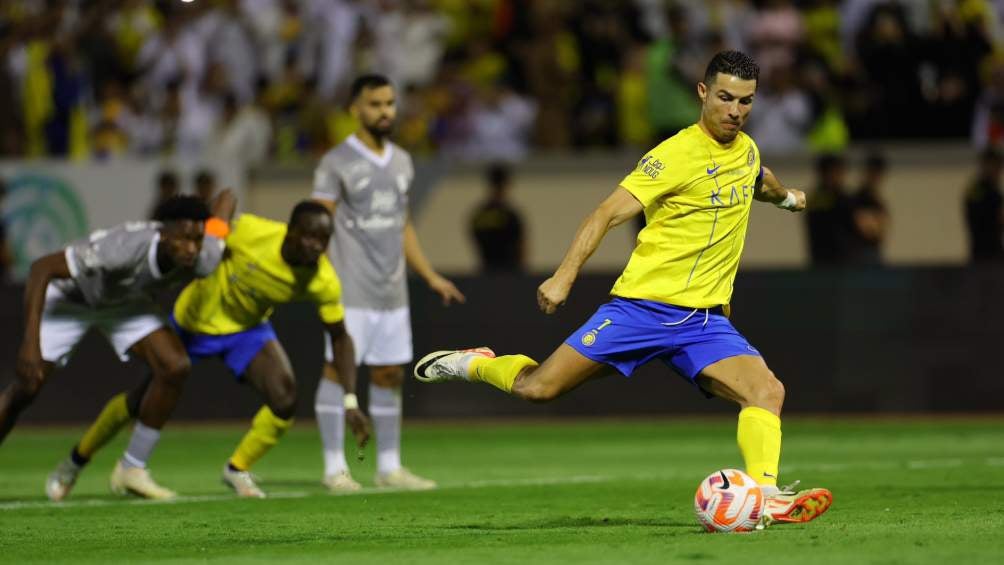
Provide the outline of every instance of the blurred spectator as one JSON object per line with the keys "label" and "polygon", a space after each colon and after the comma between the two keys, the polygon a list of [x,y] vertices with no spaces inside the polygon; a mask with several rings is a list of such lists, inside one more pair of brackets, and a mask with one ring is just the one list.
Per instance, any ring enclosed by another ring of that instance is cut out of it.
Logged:
{"label": "blurred spectator", "polygon": [[11,250],[3,213],[3,204],[7,193],[6,182],[0,177],[0,284],[4,284],[8,281],[14,265],[14,258]]}
{"label": "blurred spectator", "polygon": [[850,245],[850,260],[857,265],[878,265],[882,263],[881,248],[888,231],[890,221],[887,207],[881,192],[881,187],[885,177],[887,166],[885,158],[880,153],[872,153],[865,159],[862,183],[859,189],[853,196],[850,203],[854,230],[853,229]]}
{"label": "blurred spectator", "polygon": [[795,76],[787,67],[778,67],[765,79],[760,81],[764,84],[758,88],[755,103],[756,112],[751,116],[748,132],[761,150],[769,154],[792,152],[801,150],[804,146],[806,136],[812,123],[812,108],[809,96],[795,84]]}
{"label": "blurred spectator", "polygon": [[834,154],[829,154],[818,157],[816,165],[818,178],[816,188],[808,197],[806,218],[811,259],[813,266],[838,265],[847,263],[850,259],[850,247],[853,234],[851,199],[846,192],[845,182],[846,168],[844,157]]}
{"label": "blurred spectator", "polygon": [[964,210],[969,236],[971,259],[974,263],[985,262],[997,262],[1004,259],[1004,195],[1001,191],[1002,157],[999,151],[992,149],[985,149],[981,156],[978,175],[971,183],[965,194]]}
{"label": "blurred spectator", "polygon": [[445,51],[446,38],[450,28],[450,20],[432,8],[430,0],[402,0],[399,7],[388,9],[379,16],[376,26],[378,67],[384,70],[394,83],[403,91],[412,86],[425,86],[431,83]]}
{"label": "blurred spectator", "polygon": [[202,169],[194,176],[193,184],[196,196],[201,199],[209,205],[215,195],[217,189],[216,182],[216,178],[214,174],[208,170]]}
{"label": "blurred spectator", "polygon": [[157,177],[155,198],[147,216],[150,220],[154,219],[155,213],[161,204],[171,198],[180,194],[180,185],[178,176],[174,171],[168,170],[162,170]]}
{"label": "blurred spectator", "polygon": [[223,111],[220,124],[215,134],[214,149],[225,163],[235,163],[245,166],[261,164],[268,155],[272,130],[271,122],[264,106],[264,82],[259,82],[255,98],[249,103],[239,107],[236,97],[230,94],[223,97]]}
{"label": "blurred spectator", "polygon": [[469,110],[469,132],[461,148],[461,155],[471,160],[486,162],[498,161],[513,163],[525,159],[529,149],[529,133],[537,112],[536,105],[531,101],[521,96],[503,83],[484,89],[479,99]]}
{"label": "blurred spectator", "polygon": [[694,123],[700,112],[696,91],[696,83],[703,79],[704,66],[708,62],[700,60],[705,57],[691,33],[687,10],[674,4],[667,9],[668,35],[651,43],[646,50],[645,74],[647,86],[648,120],[657,139],[661,141]]}
{"label": "blurred spectator", "polygon": [[488,168],[486,172],[489,194],[488,199],[477,207],[469,220],[470,232],[477,246],[483,271],[487,273],[520,272],[525,269],[525,236],[523,222],[519,214],[508,201],[508,194],[511,183],[511,172],[506,165],[496,164]]}
{"label": "blurred spectator", "polygon": [[791,69],[796,62],[798,53],[805,38],[805,31],[801,13],[796,9],[791,0],[764,0],[762,9],[757,12],[749,28],[749,41],[753,50],[753,55],[761,69],[761,78],[767,78],[777,69]]}

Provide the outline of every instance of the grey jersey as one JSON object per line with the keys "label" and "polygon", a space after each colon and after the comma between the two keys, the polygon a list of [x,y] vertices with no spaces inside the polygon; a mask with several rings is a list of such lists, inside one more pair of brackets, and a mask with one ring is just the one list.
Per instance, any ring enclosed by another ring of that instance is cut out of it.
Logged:
{"label": "grey jersey", "polygon": [[322,159],[315,172],[313,198],[336,202],[335,231],[331,252],[331,259],[342,282],[344,305],[351,307],[386,310],[407,306],[408,301],[403,243],[403,232],[407,218],[408,193],[414,174],[411,156],[395,144],[387,142],[383,155],[376,155],[353,135],[327,153]]}
{"label": "grey jersey", "polygon": [[52,282],[68,299],[98,308],[140,301],[150,301],[157,292],[178,283],[209,274],[220,262],[223,252],[223,242],[217,238],[206,235],[196,265],[193,269],[176,268],[166,274],[161,272],[156,261],[160,224],[153,222],[130,222],[94,232],[87,238],[73,242],[65,250],[66,259],[72,278]]}

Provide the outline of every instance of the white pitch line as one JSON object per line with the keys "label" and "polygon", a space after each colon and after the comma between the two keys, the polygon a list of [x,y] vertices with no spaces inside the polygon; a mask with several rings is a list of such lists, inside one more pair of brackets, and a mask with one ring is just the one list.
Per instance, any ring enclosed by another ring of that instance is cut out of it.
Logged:
{"label": "white pitch line", "polygon": [[[172,500],[124,499],[103,499],[73,500],[61,502],[41,501],[32,501],[0,503],[0,511],[5,511],[42,508],[53,509],[68,509],[86,507],[90,508],[129,505],[165,505],[201,502],[210,502],[232,500],[238,499],[235,495],[201,495],[197,496],[181,496]],[[277,492],[268,494],[270,498],[282,499],[305,498],[310,494],[304,492]]]}

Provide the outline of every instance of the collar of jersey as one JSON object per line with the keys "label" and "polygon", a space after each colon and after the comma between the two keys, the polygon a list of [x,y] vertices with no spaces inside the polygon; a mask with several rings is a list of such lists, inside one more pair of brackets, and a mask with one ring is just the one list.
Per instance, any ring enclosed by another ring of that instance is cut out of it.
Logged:
{"label": "collar of jersey", "polygon": [[148,256],[149,268],[155,279],[161,279],[163,275],[157,263],[157,250],[160,238],[159,231],[155,231],[148,252]]}
{"label": "collar of jersey", "polygon": [[352,133],[346,140],[348,144],[365,158],[381,168],[386,167],[393,155],[393,145],[389,143],[386,144],[383,155],[378,155],[369,148]]}

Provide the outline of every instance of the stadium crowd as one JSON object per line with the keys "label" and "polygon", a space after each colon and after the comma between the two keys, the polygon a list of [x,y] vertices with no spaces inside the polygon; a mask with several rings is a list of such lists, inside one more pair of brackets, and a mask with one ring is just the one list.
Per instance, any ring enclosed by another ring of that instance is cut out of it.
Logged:
{"label": "stadium crowd", "polygon": [[403,95],[398,141],[416,153],[442,151],[456,157],[489,161],[519,161],[531,147],[646,146],[692,122],[698,108],[693,86],[710,54],[726,46],[749,50],[764,67],[757,111],[748,129],[765,151],[839,152],[852,139],[970,137],[978,147],[1004,139],[1004,60],[1001,1],[760,0],[756,1],[585,0],[581,2],[502,0],[4,0],[0,10],[0,154],[10,156],[59,156],[109,158],[121,155],[204,155],[210,151],[251,164],[267,157],[288,161],[315,157],[354,129],[344,105],[346,82],[358,72],[374,70],[391,76]]}

